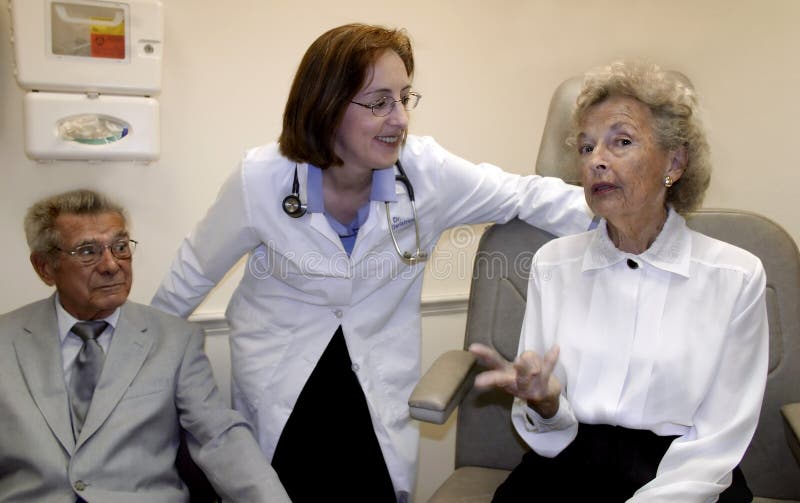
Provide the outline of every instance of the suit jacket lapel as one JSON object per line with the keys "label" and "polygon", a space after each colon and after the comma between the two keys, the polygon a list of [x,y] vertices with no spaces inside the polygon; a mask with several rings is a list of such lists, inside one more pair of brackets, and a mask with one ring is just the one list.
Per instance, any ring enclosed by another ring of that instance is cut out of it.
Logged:
{"label": "suit jacket lapel", "polygon": [[148,355],[153,342],[148,332],[148,327],[144,317],[138,313],[134,304],[126,303],[123,307],[117,325],[114,331],[101,376],[94,394],[85,422],[78,440],[78,447],[90,437],[105,421],[119,402],[138,373]]}
{"label": "suit jacket lapel", "polygon": [[54,302],[54,297],[38,302],[29,320],[23,327],[24,332],[17,336],[13,342],[20,368],[32,397],[52,431],[64,448],[71,453],[75,445],[72,429],[67,392],[64,380],[63,367]]}

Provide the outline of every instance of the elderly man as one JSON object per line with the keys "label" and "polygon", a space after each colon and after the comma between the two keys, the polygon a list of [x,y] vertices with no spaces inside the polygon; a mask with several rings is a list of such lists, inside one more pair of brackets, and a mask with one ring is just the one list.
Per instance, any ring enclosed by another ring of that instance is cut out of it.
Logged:
{"label": "elderly man", "polygon": [[223,499],[236,502],[286,502],[290,501],[271,467],[267,464],[245,420],[222,403],[203,349],[203,334],[196,326],[148,307],[127,301],[132,281],[131,261],[136,242],[129,237],[123,209],[96,192],[81,189],[44,199],[30,208],[24,222],[34,270],[47,285],[56,287],[55,295],[0,316],[0,488],[0,501],[51,502],[143,502],[189,501],[189,495],[174,465],[182,427],[185,431],[189,451]]}

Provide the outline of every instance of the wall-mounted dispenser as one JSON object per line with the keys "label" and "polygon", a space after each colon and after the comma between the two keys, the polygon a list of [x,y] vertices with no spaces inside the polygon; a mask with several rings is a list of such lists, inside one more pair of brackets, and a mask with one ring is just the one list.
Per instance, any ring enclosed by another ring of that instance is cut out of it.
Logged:
{"label": "wall-mounted dispenser", "polygon": [[160,153],[159,102],[154,98],[161,90],[163,20],[161,0],[100,1],[96,0],[9,0],[12,20],[17,82],[28,91],[24,101],[26,155],[36,160],[127,160],[148,162],[157,159]]}

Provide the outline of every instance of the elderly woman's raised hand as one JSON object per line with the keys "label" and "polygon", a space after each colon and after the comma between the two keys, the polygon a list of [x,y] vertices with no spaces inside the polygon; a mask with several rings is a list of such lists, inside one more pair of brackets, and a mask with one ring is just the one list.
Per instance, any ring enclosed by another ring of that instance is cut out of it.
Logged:
{"label": "elderly woman's raised hand", "polygon": [[507,360],[495,350],[483,344],[475,343],[469,346],[469,351],[477,357],[481,365],[489,369],[479,374],[475,379],[475,386],[479,388],[497,387],[519,398],[527,401],[529,406],[544,418],[552,417],[558,411],[559,397],[561,390],[561,385],[559,381],[552,373],[559,356],[559,348],[556,344],[548,350],[543,357],[533,351],[527,351],[518,356],[513,363]]}

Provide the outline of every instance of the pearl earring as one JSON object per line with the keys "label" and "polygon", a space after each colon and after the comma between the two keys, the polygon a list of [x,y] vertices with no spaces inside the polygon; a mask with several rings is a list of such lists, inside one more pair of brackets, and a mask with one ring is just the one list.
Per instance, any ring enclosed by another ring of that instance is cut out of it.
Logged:
{"label": "pearl earring", "polygon": [[664,186],[668,188],[672,186],[673,185],[673,181],[671,177],[667,175],[664,179]]}

